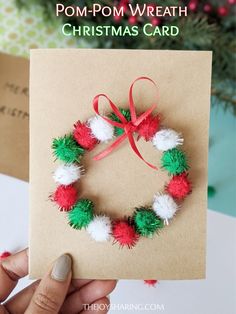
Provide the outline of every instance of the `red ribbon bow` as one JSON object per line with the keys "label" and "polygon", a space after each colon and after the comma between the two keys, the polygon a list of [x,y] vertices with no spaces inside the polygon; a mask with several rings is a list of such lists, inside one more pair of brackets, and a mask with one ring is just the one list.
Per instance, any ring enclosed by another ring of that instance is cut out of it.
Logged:
{"label": "red ribbon bow", "polygon": [[[109,154],[127,138],[128,138],[130,144],[132,149],[138,157],[144,161],[148,166],[156,170],[158,168],[151,164],[144,159],[138,149],[135,142],[133,133],[137,130],[138,126],[151,114],[156,107],[156,104],[153,104],[148,110],[138,117],[135,110],[135,106],[133,98],[133,89],[134,85],[137,81],[144,80],[148,80],[156,86],[155,82],[151,79],[147,77],[139,77],[132,83],[129,92],[129,102],[131,117],[131,121],[127,121],[126,119],[119,110],[117,106],[111,101],[107,95],[103,94],[99,94],[94,97],[93,103],[94,111],[101,117],[106,121],[112,125],[124,129],[124,134],[118,137],[110,146],[100,153],[93,158],[95,160],[99,160],[105,157]],[[117,122],[110,119],[100,114],[98,109],[99,105],[99,97],[105,97],[108,101],[111,108],[116,115],[120,120],[122,122]]]}

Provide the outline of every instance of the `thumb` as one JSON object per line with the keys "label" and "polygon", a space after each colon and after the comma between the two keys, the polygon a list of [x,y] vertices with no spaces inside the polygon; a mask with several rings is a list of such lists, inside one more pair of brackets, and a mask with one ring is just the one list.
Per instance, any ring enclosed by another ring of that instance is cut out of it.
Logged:
{"label": "thumb", "polygon": [[37,289],[34,294],[28,307],[25,312],[27,314],[36,314],[47,313],[54,314],[58,313],[66,297],[71,280],[71,266],[72,262],[69,255],[61,255],[55,262],[51,272],[47,273],[41,281]]}

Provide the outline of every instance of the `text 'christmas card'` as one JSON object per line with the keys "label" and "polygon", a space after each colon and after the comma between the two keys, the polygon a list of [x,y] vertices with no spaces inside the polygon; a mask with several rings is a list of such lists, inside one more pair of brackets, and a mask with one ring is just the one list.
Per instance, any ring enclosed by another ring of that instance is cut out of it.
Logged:
{"label": "text 'christmas card'", "polygon": [[61,254],[68,253],[73,257],[74,277],[90,279],[195,279],[205,278],[208,136],[211,80],[211,52],[179,51],[112,50],[42,49],[31,51],[30,80],[30,265],[31,278],[41,278],[49,264]]}

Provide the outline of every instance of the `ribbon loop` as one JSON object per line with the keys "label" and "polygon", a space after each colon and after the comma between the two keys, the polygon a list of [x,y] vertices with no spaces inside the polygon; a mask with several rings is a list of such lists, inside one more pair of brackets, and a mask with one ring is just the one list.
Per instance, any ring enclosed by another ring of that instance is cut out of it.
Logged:
{"label": "ribbon loop", "polygon": [[[150,167],[156,170],[158,169],[155,166],[149,163],[143,158],[136,145],[133,134],[137,131],[138,126],[150,115],[156,107],[156,104],[154,104],[142,114],[138,118],[135,108],[135,104],[133,98],[133,89],[136,82],[142,80],[146,80],[150,82],[157,88],[155,82],[151,79],[143,76],[136,79],[131,85],[129,91],[129,104],[131,117],[131,121],[127,121],[127,120],[123,115],[115,104],[111,100],[106,94],[99,94],[95,96],[93,102],[93,106],[95,113],[101,117],[107,122],[116,127],[120,128],[124,130],[124,134],[120,136],[107,148],[102,152],[97,155],[92,159],[96,160],[100,160],[108,155],[127,138],[128,138],[130,145],[132,149],[138,157],[142,160]],[[102,96],[107,100],[111,108],[115,115],[119,118],[120,122],[114,121],[100,114],[99,109],[99,100]]]}

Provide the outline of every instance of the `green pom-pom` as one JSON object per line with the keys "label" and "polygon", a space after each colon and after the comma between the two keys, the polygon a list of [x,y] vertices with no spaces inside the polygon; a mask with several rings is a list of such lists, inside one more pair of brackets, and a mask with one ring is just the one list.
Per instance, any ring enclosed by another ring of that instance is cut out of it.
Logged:
{"label": "green pom-pom", "polygon": [[211,198],[209,197],[214,197],[216,193],[216,190],[214,186],[208,186],[208,197]]}
{"label": "green pom-pom", "polygon": [[153,210],[149,208],[142,207],[135,210],[134,217],[133,216],[136,232],[143,236],[148,237],[152,237],[153,235],[156,231],[164,226],[163,220],[162,220],[157,216]]}
{"label": "green pom-pom", "polygon": [[80,146],[78,144],[74,139],[72,135],[68,135],[63,136],[65,137],[61,137],[54,139],[53,138],[52,149],[54,150],[54,154],[58,159],[67,163],[78,162],[79,162],[80,158],[84,153],[84,149]]}
{"label": "green pom-pom", "polygon": [[161,159],[162,167],[166,169],[169,173],[173,175],[177,175],[182,173],[188,170],[189,166],[188,166],[186,157],[183,151],[180,150],[176,148],[174,148],[170,150],[164,152]]}
{"label": "green pom-pom", "polygon": [[[131,117],[130,110],[128,109],[119,108],[119,110],[124,117],[125,117],[127,121],[131,121]],[[115,130],[115,135],[118,136],[122,135],[124,132],[125,131],[121,128],[115,126],[114,128]],[[111,113],[110,115],[110,119],[116,122],[121,122],[119,118],[117,117],[115,113]]]}
{"label": "green pom-pom", "polygon": [[90,222],[92,221],[93,217],[93,213],[94,207],[93,202],[87,199],[82,199],[78,201],[71,211],[68,212],[68,217],[70,226],[76,229],[82,229],[83,227],[87,227]]}

